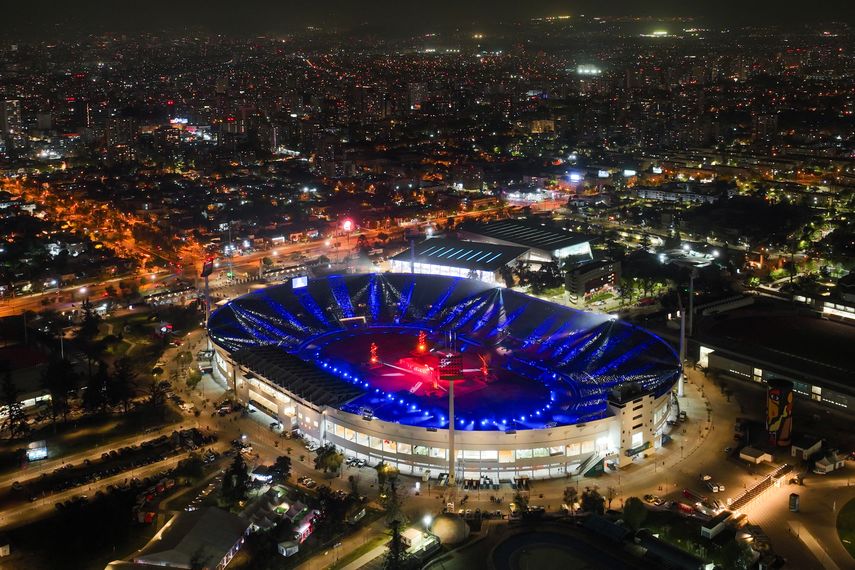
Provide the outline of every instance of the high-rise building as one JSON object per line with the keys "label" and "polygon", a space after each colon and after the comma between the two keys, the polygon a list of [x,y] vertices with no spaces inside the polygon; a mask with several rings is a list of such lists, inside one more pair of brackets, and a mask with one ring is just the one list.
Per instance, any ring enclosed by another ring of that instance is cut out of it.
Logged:
{"label": "high-rise building", "polygon": [[9,147],[18,144],[21,140],[23,136],[23,126],[22,122],[20,101],[16,99],[8,99],[0,102],[0,138],[1,136]]}

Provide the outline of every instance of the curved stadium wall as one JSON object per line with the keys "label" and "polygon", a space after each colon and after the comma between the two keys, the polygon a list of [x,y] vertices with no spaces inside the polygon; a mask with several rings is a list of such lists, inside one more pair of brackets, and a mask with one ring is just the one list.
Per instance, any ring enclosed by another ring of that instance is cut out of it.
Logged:
{"label": "curved stadium wall", "polygon": [[[316,440],[334,443],[348,455],[394,464],[404,473],[420,475],[448,470],[447,383],[436,381],[438,357],[450,332],[463,359],[463,380],[455,384],[455,438],[458,478],[485,475],[505,479],[515,476],[554,477],[584,471],[599,458],[616,455],[621,463],[659,443],[659,434],[670,410],[671,392],[681,370],[673,349],[655,335],[612,317],[578,311],[473,280],[452,277],[402,274],[368,274],[325,277],[296,288],[292,282],[256,291],[231,301],[213,313],[208,328],[216,349],[214,372],[234,386],[237,397]],[[424,339],[428,347],[420,353],[418,345]]]}

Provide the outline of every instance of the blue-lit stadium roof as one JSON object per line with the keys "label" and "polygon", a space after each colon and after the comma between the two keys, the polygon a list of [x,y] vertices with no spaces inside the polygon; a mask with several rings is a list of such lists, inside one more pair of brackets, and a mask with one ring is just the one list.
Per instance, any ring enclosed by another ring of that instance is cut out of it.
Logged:
{"label": "blue-lit stadium roof", "polygon": [[[679,374],[679,362],[672,348],[654,334],[609,316],[578,311],[474,280],[439,276],[390,273],[334,276],[310,280],[307,287],[294,289],[290,283],[252,292],[230,302],[213,313],[208,325],[213,341],[258,368],[277,351],[299,357],[344,384],[349,390],[335,390],[337,398],[324,398],[325,404],[358,414],[367,409],[378,419],[429,428],[447,428],[446,404],[433,397],[382,382],[365,366],[365,359],[354,347],[375,337],[381,349],[424,330],[436,340],[449,330],[457,333],[461,350],[471,354],[492,353],[499,380],[484,383],[474,395],[455,397],[457,429],[480,430],[532,429],[591,421],[608,415],[607,401],[612,388],[632,382],[646,392],[662,395],[672,387]],[[284,386],[293,384],[293,380],[278,382],[269,372],[263,376]],[[356,326],[348,318],[365,317],[365,324]],[[265,369],[277,370],[272,363]]]}

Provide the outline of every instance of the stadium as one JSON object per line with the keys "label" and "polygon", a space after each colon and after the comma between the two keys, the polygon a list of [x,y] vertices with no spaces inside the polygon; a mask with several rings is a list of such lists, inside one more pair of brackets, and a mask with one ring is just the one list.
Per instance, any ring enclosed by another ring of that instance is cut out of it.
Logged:
{"label": "stadium", "polygon": [[[644,450],[660,445],[662,428],[674,411],[672,391],[681,374],[678,358],[669,345],[651,333],[610,316],[579,311],[476,280],[445,276],[388,273],[332,276],[316,279],[298,278],[235,298],[212,313],[207,327],[215,348],[214,374],[234,388],[237,398],[312,440],[333,443],[345,453],[374,463],[383,460],[405,473],[424,477],[448,472],[450,436],[453,432],[456,479],[487,477],[495,482],[518,477],[546,478],[586,472],[611,456],[618,465],[642,458]],[[453,381],[453,416],[448,412]]]}

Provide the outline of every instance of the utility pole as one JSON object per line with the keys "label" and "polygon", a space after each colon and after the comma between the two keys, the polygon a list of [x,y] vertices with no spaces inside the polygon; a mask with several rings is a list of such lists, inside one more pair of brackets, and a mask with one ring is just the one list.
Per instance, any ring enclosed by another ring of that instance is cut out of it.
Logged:
{"label": "utility pole", "polygon": [[680,313],[680,328],[679,351],[679,357],[680,365],[678,385],[678,397],[684,397],[684,378],[685,376],[683,368],[686,356],[686,312],[682,302],[682,298],[678,291],[678,309]]}
{"label": "utility pole", "polygon": [[688,336],[691,337],[693,336],[694,313],[694,280],[697,276],[697,270],[693,268],[690,273],[689,290],[689,305],[688,328]]}
{"label": "utility pole", "polygon": [[201,275],[204,279],[205,289],[205,331],[207,342],[207,350],[211,350],[211,341],[208,329],[208,324],[210,317],[210,308],[211,304],[209,282],[209,277],[213,271],[214,257],[208,257],[203,264]]}

